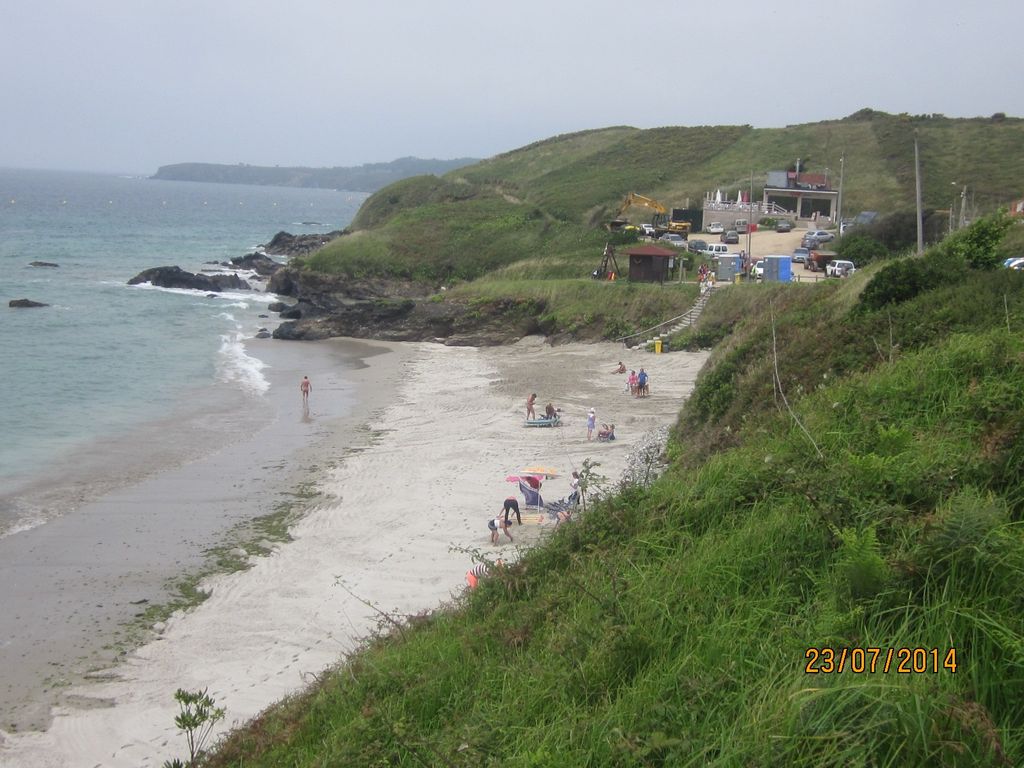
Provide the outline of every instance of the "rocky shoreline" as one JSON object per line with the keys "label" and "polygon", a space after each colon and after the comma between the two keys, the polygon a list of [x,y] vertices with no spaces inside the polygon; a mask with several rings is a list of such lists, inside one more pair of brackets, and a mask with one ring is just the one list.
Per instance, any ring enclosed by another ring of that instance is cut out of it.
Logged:
{"label": "rocky shoreline", "polygon": [[262,290],[238,276],[237,271],[255,272],[257,281],[266,280],[265,292],[295,300],[289,303],[271,302],[267,311],[277,312],[283,322],[273,331],[273,338],[291,340],[319,340],[334,337],[344,337],[393,341],[427,341],[456,346],[492,346],[513,342],[525,336],[548,333],[538,319],[544,308],[531,300],[500,299],[481,306],[439,299],[439,287],[411,280],[375,278],[357,279],[311,271],[274,260],[272,256],[294,259],[307,256],[335,238],[350,234],[346,229],[323,234],[297,235],[279,231],[263,248],[266,253],[252,253],[224,262],[211,262],[217,268],[214,274],[192,273],[173,265],[147,269],[127,281],[131,285],[148,282],[161,287],[200,290],[212,295],[228,290]]}

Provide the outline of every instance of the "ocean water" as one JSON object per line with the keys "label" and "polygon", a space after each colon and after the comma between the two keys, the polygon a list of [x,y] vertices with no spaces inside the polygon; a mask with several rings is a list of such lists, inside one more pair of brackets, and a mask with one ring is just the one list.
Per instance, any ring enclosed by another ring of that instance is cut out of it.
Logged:
{"label": "ocean water", "polygon": [[[348,225],[366,195],[337,191],[172,182],[94,174],[0,169],[0,537],[33,527],[67,511],[90,492],[128,481],[148,463],[181,456],[170,449],[201,427],[206,433],[235,424],[223,414],[257,406],[267,387],[262,362],[245,345],[261,327],[272,328],[277,316],[261,317],[273,295],[239,290],[209,299],[205,293],[127,285],[127,281],[145,268],[174,264],[193,272],[218,269],[214,264],[251,252],[281,229],[297,234],[325,232]],[[9,300],[26,298],[51,305],[40,309],[9,309]],[[29,266],[32,261],[55,262],[57,267]],[[46,495],[60,485],[66,492]]]}

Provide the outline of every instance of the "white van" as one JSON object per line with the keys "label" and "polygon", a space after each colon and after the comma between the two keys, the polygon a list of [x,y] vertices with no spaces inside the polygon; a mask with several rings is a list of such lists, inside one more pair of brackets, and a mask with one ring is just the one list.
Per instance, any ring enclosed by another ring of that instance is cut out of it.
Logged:
{"label": "white van", "polygon": [[722,255],[726,255],[729,253],[727,244],[722,243],[709,243],[702,252],[706,257],[716,257]]}

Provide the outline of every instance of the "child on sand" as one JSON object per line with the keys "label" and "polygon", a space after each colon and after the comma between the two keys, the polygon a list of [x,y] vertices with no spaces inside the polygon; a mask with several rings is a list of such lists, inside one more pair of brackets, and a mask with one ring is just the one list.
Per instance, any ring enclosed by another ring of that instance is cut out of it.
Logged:
{"label": "child on sand", "polygon": [[493,545],[497,546],[499,542],[499,530],[503,530],[511,543],[513,538],[509,530],[509,524],[505,519],[502,514],[500,514],[488,522],[488,527],[491,532],[491,540]]}
{"label": "child on sand", "polygon": [[587,437],[588,441],[592,439],[593,432],[595,428],[596,424],[596,414],[594,408],[592,408],[588,411],[587,426]]}

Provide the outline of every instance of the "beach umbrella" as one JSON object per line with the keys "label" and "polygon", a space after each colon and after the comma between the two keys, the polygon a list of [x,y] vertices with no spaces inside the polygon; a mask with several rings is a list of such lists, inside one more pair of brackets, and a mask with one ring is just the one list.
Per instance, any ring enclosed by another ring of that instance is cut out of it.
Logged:
{"label": "beach umbrella", "polygon": [[559,470],[553,468],[542,466],[530,466],[522,469],[521,472],[527,474],[540,475],[547,479],[557,478],[560,474]]}

